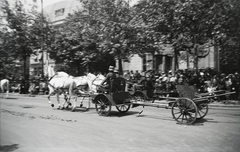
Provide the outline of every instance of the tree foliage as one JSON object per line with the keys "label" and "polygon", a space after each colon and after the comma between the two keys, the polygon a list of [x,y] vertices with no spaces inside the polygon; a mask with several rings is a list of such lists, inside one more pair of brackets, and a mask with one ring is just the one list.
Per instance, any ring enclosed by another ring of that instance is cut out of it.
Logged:
{"label": "tree foliage", "polygon": [[52,57],[55,57],[59,62],[66,61],[65,64],[70,62],[84,65],[88,65],[91,63],[95,63],[101,60],[109,59],[109,57],[113,59],[126,59],[132,52],[131,47],[131,43],[130,39],[132,38],[133,31],[131,30],[129,22],[131,21],[131,13],[129,5],[126,1],[122,0],[100,0],[98,1],[91,0],[87,1],[82,1],[83,5],[83,9],[76,12],[69,16],[66,21],[56,33],[54,42],[51,46]]}
{"label": "tree foliage", "polygon": [[[7,0],[4,0],[2,8],[4,15],[6,15],[6,19],[7,23],[4,31],[2,31],[1,38],[2,44],[0,49],[1,53],[0,54],[4,55],[4,57],[10,59],[14,59],[12,60],[7,60],[10,62],[6,62],[6,58],[5,61],[5,65],[9,63],[10,65],[14,65],[16,60],[22,61],[24,64],[24,71],[22,76],[23,76],[27,81],[29,77],[29,73],[27,67],[27,58],[31,56],[30,55],[35,53],[34,50],[41,48],[42,30],[41,26],[42,22],[42,19],[40,14],[34,9],[29,10],[25,9],[23,3],[19,0],[17,0],[13,6],[10,6]],[[45,29],[48,27],[46,26],[43,28]]]}
{"label": "tree foliage", "polygon": [[140,0],[137,5],[130,7],[128,1],[122,0],[79,0],[82,4],[82,8],[67,17],[64,24],[50,27],[49,23],[40,14],[35,11],[28,12],[24,8],[20,0],[17,1],[12,9],[5,0],[3,10],[7,17],[7,28],[1,31],[1,44],[0,48],[1,64],[2,74],[9,70],[15,64],[14,60],[26,61],[26,58],[35,53],[34,50],[41,48],[41,43],[50,54],[51,58],[55,59],[57,63],[61,63],[67,73],[74,74],[82,74],[87,67],[93,67],[98,70],[105,72],[108,66],[114,64],[114,59],[128,59],[130,55],[136,53],[141,56],[148,52],[153,54],[156,52],[162,53],[164,50],[162,44],[170,44],[175,52],[175,57],[178,57],[180,51],[185,51],[195,57],[195,65],[196,69],[198,58],[207,54],[204,48],[210,47],[216,45],[220,46],[221,63],[226,65],[230,64],[234,67],[239,68],[240,55],[239,51],[240,45],[240,29],[239,16],[240,4],[239,0],[144,0]]}
{"label": "tree foliage", "polygon": [[202,1],[194,0],[155,0],[147,1],[143,0],[137,5],[138,17],[138,21],[135,23],[139,24],[139,20],[146,26],[148,30],[145,30],[144,35],[148,35],[152,41],[152,45],[155,46],[159,50],[161,50],[161,44],[171,44],[176,52],[175,51],[176,57],[179,51],[187,51],[192,54],[195,58],[195,67],[197,68],[198,57],[204,54],[204,47],[211,47],[215,43],[208,43],[213,39],[218,42],[222,36],[223,32],[224,24],[227,20],[228,16],[227,12],[228,12],[230,8],[230,4],[223,0],[200,0]]}
{"label": "tree foliage", "polygon": [[223,35],[219,42],[221,44],[220,51],[220,61],[224,71],[228,73],[235,71],[236,71],[240,72],[240,25],[240,15],[239,17],[240,11],[240,1],[238,0],[230,0],[228,1],[226,0],[227,4],[228,2],[230,6],[231,7],[227,13],[228,17],[227,21],[224,24],[224,30]]}

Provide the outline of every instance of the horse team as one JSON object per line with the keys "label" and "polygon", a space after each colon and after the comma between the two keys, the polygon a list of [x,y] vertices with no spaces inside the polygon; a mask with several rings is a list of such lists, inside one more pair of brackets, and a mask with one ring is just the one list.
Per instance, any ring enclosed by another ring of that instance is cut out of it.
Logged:
{"label": "horse team", "polygon": [[[72,111],[74,111],[76,107],[77,97],[88,94],[88,95],[93,94],[97,92],[97,86],[101,84],[102,80],[104,80],[104,76],[100,74],[96,76],[93,74],[89,73],[85,76],[73,77],[64,72],[55,72],[50,75],[49,74],[49,79],[47,83],[49,88],[48,101],[51,106],[54,107],[54,105],[51,100],[50,97],[54,95],[56,95],[58,104],[58,109],[63,109],[65,106],[65,104],[69,104],[67,106],[71,105],[70,100],[71,99],[75,99],[72,107]],[[3,99],[4,95],[4,92],[6,92],[6,96],[4,97],[8,98],[9,88],[9,80],[5,79],[4,79],[0,81],[1,96]],[[61,104],[60,105],[59,95],[63,93],[65,101]],[[87,109],[88,108],[90,107],[90,101],[89,101]],[[82,100],[80,105],[82,105]]]}
{"label": "horse team", "polygon": [[[70,100],[71,98],[75,99],[74,102],[72,110],[73,112],[76,108],[77,96],[81,96],[83,94],[92,94],[97,92],[96,87],[96,86],[100,85],[100,84],[105,77],[102,75],[95,76],[94,74],[88,73],[87,76],[83,76],[75,77],[69,75],[64,72],[57,72],[52,76],[51,76],[49,81],[48,84],[49,91],[48,100],[49,104],[53,107],[54,107],[54,104],[51,102],[50,97],[55,94],[56,94],[58,103],[58,109],[63,109],[65,106],[65,104],[71,105]],[[64,95],[65,102],[61,105],[59,99],[59,95],[62,94]],[[89,103],[87,108],[91,107],[90,106],[90,103]],[[82,105],[82,104],[83,103],[79,104]]]}

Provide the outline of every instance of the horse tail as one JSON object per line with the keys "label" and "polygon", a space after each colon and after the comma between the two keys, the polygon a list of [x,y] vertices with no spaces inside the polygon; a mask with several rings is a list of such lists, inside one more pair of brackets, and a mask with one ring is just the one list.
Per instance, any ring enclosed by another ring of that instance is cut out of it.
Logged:
{"label": "horse tail", "polygon": [[69,96],[74,96],[75,94],[75,90],[77,87],[75,80],[74,82],[73,80],[71,84],[70,82],[69,91]]}

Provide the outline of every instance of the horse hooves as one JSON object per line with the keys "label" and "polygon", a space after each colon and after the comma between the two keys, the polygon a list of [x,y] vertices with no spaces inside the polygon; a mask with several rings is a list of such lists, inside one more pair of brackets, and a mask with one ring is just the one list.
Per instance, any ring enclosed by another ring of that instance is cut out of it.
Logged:
{"label": "horse hooves", "polygon": [[64,110],[66,108],[62,107],[61,106],[61,110]]}
{"label": "horse hooves", "polygon": [[75,112],[75,109],[72,109],[71,112]]}
{"label": "horse hooves", "polygon": [[73,104],[70,103],[67,105],[71,106]]}
{"label": "horse hooves", "polygon": [[54,107],[54,104],[51,104],[51,107]]}
{"label": "horse hooves", "polygon": [[83,107],[83,104],[80,104],[80,107]]}

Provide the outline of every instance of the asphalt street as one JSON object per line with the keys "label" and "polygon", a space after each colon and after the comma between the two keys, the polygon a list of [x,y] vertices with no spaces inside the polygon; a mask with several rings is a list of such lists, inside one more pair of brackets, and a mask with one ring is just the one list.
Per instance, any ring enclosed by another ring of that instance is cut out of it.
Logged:
{"label": "asphalt street", "polygon": [[[194,151],[201,152],[238,152],[240,148],[239,140],[240,138],[240,106],[234,106],[230,107],[226,106],[217,106],[211,105],[207,116],[191,125],[179,125],[172,117],[170,109],[149,107],[145,107],[144,112],[140,115],[137,113],[142,110],[142,107],[132,108],[125,114],[121,114],[113,107],[109,117],[98,116],[93,104],[89,110],[84,107],[80,108],[79,105],[74,113],[70,109],[64,110],[60,110],[51,107],[48,103],[46,96],[38,96],[32,97],[16,94],[10,94],[9,99],[0,98],[0,152],[54,152],[77,152],[81,151],[88,152],[108,152],[112,151],[139,152],[157,152],[161,151],[165,152],[190,152]],[[52,102],[57,103],[56,98],[52,98]],[[83,106],[87,106],[86,100]]]}

